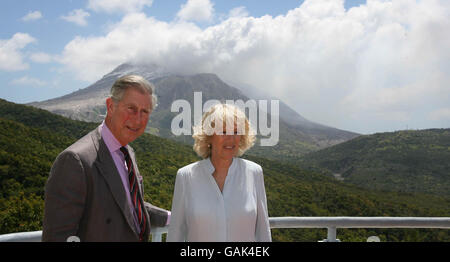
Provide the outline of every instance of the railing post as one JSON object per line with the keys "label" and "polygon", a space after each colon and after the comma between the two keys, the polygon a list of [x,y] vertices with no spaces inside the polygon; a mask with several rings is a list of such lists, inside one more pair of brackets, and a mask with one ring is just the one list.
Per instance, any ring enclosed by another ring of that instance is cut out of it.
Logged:
{"label": "railing post", "polygon": [[155,227],[151,229],[152,241],[153,242],[162,242],[162,235],[168,232],[168,226],[164,226],[166,227]]}
{"label": "railing post", "polygon": [[152,236],[152,242],[162,242],[162,233],[157,232],[159,233],[153,233]]}
{"label": "railing post", "polygon": [[336,227],[332,226],[333,227],[328,227],[327,230],[327,240],[325,241],[330,242],[338,242],[340,241],[336,239]]}

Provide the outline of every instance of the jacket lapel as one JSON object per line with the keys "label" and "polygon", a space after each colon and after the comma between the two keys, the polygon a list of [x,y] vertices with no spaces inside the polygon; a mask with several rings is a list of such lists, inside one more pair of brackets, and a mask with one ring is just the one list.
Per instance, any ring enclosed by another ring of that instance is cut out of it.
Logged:
{"label": "jacket lapel", "polygon": [[118,172],[113,159],[108,149],[101,136],[100,127],[92,133],[92,139],[97,151],[98,156],[94,164],[98,168],[99,172],[104,178],[108,185],[112,195],[127,221],[131,229],[138,235],[134,222],[134,218],[127,200],[126,194],[119,172]]}

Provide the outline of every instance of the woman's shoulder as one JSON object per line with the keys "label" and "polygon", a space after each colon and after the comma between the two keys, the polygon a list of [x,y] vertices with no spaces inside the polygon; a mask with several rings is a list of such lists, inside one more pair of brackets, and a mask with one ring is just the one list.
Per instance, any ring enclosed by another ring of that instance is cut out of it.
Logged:
{"label": "woman's shoulder", "polygon": [[202,159],[204,160],[200,160],[187,165],[183,167],[178,170],[177,175],[182,176],[187,176],[197,172],[197,170],[206,164],[206,159]]}
{"label": "woman's shoulder", "polygon": [[261,173],[262,175],[262,167],[258,164],[250,160],[245,159],[241,158],[237,158],[241,165],[245,166],[245,168],[249,170],[254,172],[255,173]]}
{"label": "woman's shoulder", "polygon": [[187,165],[180,168],[177,173],[181,175],[191,173],[192,168],[200,161],[198,161]]}

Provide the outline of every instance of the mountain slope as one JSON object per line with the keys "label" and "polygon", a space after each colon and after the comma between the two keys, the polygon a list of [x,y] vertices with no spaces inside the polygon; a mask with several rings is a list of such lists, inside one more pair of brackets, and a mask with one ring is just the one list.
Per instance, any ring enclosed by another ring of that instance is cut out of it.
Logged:
{"label": "mountain slope", "polygon": [[29,105],[44,109],[63,116],[76,120],[81,120],[91,122],[101,122],[104,118],[106,111],[105,100],[109,95],[110,89],[115,80],[124,75],[133,73],[141,75],[150,81],[168,75],[163,69],[154,65],[140,66],[133,66],[128,64],[124,64],[119,66],[114,70],[95,83],[87,87],[66,95],[56,98],[40,102],[29,103]]}
{"label": "mountain slope", "polygon": [[[252,98],[247,96],[240,90],[225,83],[214,74],[180,75],[171,74],[163,69],[153,65],[149,66],[138,66],[127,64],[123,64],[92,85],[65,96],[41,102],[30,103],[30,105],[47,110],[77,120],[97,122],[101,121],[106,113],[105,100],[114,81],[119,77],[131,73],[140,74],[155,85],[158,98],[158,106],[151,116],[149,126],[147,131],[152,134],[182,142],[192,144],[193,140],[190,136],[174,136],[171,131],[171,121],[178,113],[171,112],[171,104],[178,99],[188,100],[193,110],[194,92],[201,92],[203,103],[209,100],[214,99],[224,102],[228,100],[240,100],[247,101]],[[279,159],[293,159],[297,156],[348,140],[357,136],[358,134],[320,125],[305,119],[287,106],[281,100],[280,111],[280,142],[276,148],[270,147],[260,147],[259,142],[252,152],[257,155]]]}
{"label": "mountain slope", "polygon": [[[0,234],[23,231],[40,230],[42,225],[43,205],[43,188],[53,161],[59,152],[99,124],[71,120],[39,109],[0,100],[0,184],[1,188],[0,203]],[[254,161],[263,166],[268,203],[269,215],[273,217],[278,216],[450,216],[450,198],[394,193],[385,193],[363,190],[357,187],[336,181],[332,178],[285,163],[248,155],[244,157]],[[199,159],[190,147],[173,141],[148,134],[145,134],[131,144],[136,151],[138,164],[145,181],[145,200],[170,210],[176,171],[181,167]],[[450,241],[449,230],[362,230],[339,230],[339,238],[343,241],[364,241],[368,236],[376,234],[384,241]],[[313,229],[277,229],[272,231],[274,241],[315,241],[326,238],[326,231]]]}
{"label": "mountain slope", "polygon": [[410,130],[361,136],[350,141],[306,155],[301,158],[303,164],[311,167],[324,168],[343,181],[367,188],[403,192],[418,192],[450,196],[450,129],[430,129],[415,131]]}

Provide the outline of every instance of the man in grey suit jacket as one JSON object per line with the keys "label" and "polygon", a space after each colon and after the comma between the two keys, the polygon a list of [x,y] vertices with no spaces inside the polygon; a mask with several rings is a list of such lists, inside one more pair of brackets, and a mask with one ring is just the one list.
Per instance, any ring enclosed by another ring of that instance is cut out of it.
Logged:
{"label": "man in grey suit jacket", "polygon": [[[57,157],[52,167],[45,189],[45,207],[42,241],[66,241],[70,237],[75,236],[81,241],[147,241],[150,233],[150,226],[166,226],[170,212],[143,201],[143,191],[142,178],[139,173],[133,149],[127,144],[133,141],[144,132],[150,115],[156,104],[156,99],[153,86],[141,76],[129,75],[117,80],[111,89],[111,97],[106,99],[107,115],[104,122],[98,127],[66,149]],[[130,188],[130,180],[132,176],[136,179],[139,190],[134,187]],[[132,204],[140,201],[144,204],[145,208],[137,208]],[[132,166],[126,160],[124,148],[128,151]],[[131,200],[130,192],[135,192],[139,199],[133,198],[135,202]],[[143,213],[145,219],[139,216]]]}

